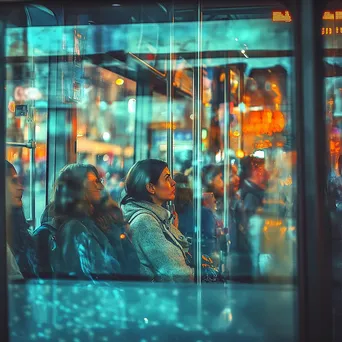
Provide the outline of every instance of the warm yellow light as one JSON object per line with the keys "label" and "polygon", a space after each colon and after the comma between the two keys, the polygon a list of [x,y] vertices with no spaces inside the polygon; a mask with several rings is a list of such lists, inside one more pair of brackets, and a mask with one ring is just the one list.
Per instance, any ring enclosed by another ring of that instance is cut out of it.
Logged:
{"label": "warm yellow light", "polygon": [[245,155],[243,151],[242,150],[238,150],[236,153],[236,157],[240,159],[242,159],[244,156]]}
{"label": "warm yellow light", "polygon": [[11,113],[15,113],[15,108],[16,106],[14,101],[10,101],[8,105],[8,108]]}
{"label": "warm yellow light", "polygon": [[116,79],[116,83],[115,81],[116,85],[120,86],[124,84],[124,80],[121,78]]}
{"label": "warm yellow light", "polygon": [[238,137],[240,136],[240,132],[236,130],[236,131],[233,132],[233,136]]}

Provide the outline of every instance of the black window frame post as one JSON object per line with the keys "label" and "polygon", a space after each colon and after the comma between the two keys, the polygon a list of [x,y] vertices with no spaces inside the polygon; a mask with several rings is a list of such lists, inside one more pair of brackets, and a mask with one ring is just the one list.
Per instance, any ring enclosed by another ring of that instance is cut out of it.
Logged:
{"label": "black window frame post", "polygon": [[325,113],[324,106],[324,95],[323,41],[321,33],[322,18],[325,6],[321,0],[298,0],[292,2],[294,6],[293,12],[295,33],[296,93],[296,118],[298,161],[298,232],[298,312],[299,341],[332,341],[332,313],[331,238],[329,216],[326,198],[326,188],[327,176],[326,157],[327,149]]}

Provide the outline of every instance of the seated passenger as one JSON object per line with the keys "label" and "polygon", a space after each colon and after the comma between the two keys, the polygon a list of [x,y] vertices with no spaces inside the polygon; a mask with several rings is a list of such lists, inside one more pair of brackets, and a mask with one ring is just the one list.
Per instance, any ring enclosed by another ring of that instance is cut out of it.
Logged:
{"label": "seated passenger", "polygon": [[25,277],[29,277],[36,276],[37,270],[37,261],[33,239],[29,231],[29,226],[25,218],[23,210],[22,197],[24,189],[20,181],[17,173],[13,165],[6,160],[6,197],[8,204],[7,213],[10,221],[7,227],[7,237],[8,245],[18,265],[22,275]]}
{"label": "seated passenger", "polygon": [[148,276],[151,280],[158,281],[188,282],[193,280],[193,270],[187,263],[185,249],[189,247],[185,238],[177,228],[178,222],[172,222],[174,216],[162,206],[168,201],[172,201],[175,199],[176,185],[170,174],[167,164],[163,161],[152,159],[138,161],[129,171],[126,178],[125,187],[126,194],[121,202],[123,212],[126,219],[130,224],[132,235],[132,241],[136,248],[141,265],[141,270],[142,274]]}
{"label": "seated passenger", "polygon": [[[69,164],[62,169],[56,183],[53,203],[49,206],[49,216],[53,218],[52,223],[57,229],[56,237],[57,247],[54,253],[53,269],[56,273],[73,275],[79,278],[88,278],[93,279],[98,276],[126,274],[135,275],[139,272],[139,262],[133,247],[125,233],[121,211],[104,191],[104,187],[97,170],[94,166],[86,164]],[[115,212],[112,207],[116,207]]]}
{"label": "seated passenger", "polygon": [[257,213],[261,211],[264,205],[264,201],[266,188],[268,183],[269,175],[265,167],[265,163],[264,159],[252,156],[248,156],[241,161],[241,187],[239,191],[239,195],[241,200],[242,205],[243,215],[240,222],[246,228],[249,220]]}
{"label": "seated passenger", "polygon": [[202,185],[204,192],[213,193],[216,199],[217,203],[217,215],[222,219],[224,210],[223,206],[224,188],[223,175],[222,170],[220,166],[215,164],[207,164],[202,169]]}
{"label": "seated passenger", "polygon": [[259,269],[259,258],[262,247],[262,232],[264,220],[261,214],[263,210],[266,190],[268,182],[268,172],[265,167],[265,159],[252,156],[249,156],[241,160],[241,172],[240,176],[241,182],[241,187],[239,191],[240,202],[237,206],[236,212],[238,224],[236,249],[238,254],[247,257],[243,260],[241,259],[242,264],[237,264],[239,269],[235,269],[233,273],[236,271],[249,274],[254,277],[258,275]]}
{"label": "seated passenger", "polygon": [[[177,183],[176,186],[175,208],[179,216],[179,229],[186,237],[194,237],[195,229],[195,225],[193,203],[193,191],[190,187],[188,177],[180,173],[176,173],[174,178]],[[216,230],[216,219],[214,213],[216,210],[216,200],[212,192],[212,197],[207,198],[206,194],[203,194],[201,213],[202,253],[210,255],[214,252],[216,239],[215,240]],[[211,199],[215,204],[211,203]]]}

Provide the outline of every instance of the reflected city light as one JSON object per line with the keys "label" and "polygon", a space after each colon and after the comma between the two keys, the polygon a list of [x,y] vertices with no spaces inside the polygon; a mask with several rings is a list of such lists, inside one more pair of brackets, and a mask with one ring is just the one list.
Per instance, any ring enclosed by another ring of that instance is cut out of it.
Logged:
{"label": "reflected city light", "polygon": [[134,114],[136,110],[136,99],[134,98],[130,98],[128,101],[128,111],[130,114]]}
{"label": "reflected city light", "polygon": [[105,141],[109,141],[111,137],[110,133],[108,132],[104,132],[103,135],[103,140]]}
{"label": "reflected city light", "polygon": [[238,150],[236,153],[236,157],[240,159],[242,159],[245,155],[245,154],[242,150]]}
{"label": "reflected city light", "polygon": [[16,112],[15,111],[15,102],[14,101],[10,101],[8,105],[8,110],[12,113]]}
{"label": "reflected city light", "polygon": [[222,315],[225,320],[229,322],[232,322],[233,318],[233,317],[232,313],[231,308],[226,308],[222,311]]}
{"label": "reflected city light", "polygon": [[253,153],[253,155],[254,157],[263,159],[264,157],[265,159],[265,152],[260,150],[256,151]]}

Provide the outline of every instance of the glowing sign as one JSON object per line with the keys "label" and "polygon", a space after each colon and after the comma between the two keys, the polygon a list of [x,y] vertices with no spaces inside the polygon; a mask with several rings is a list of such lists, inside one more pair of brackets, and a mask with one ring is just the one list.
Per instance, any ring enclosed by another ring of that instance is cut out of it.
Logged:
{"label": "glowing sign", "polygon": [[332,35],[333,33],[333,29],[330,27],[322,27],[321,31],[322,35]]}
{"label": "glowing sign", "polygon": [[335,19],[338,20],[342,20],[342,11],[335,11]]}
{"label": "glowing sign", "polygon": [[286,22],[288,23],[292,21],[292,19],[289,11],[272,11],[272,21],[275,22]]}
{"label": "glowing sign", "polygon": [[42,95],[40,91],[36,88],[32,87],[26,88],[21,86],[17,86],[14,91],[14,97],[15,101],[22,102],[30,100],[40,100],[42,97]]}
{"label": "glowing sign", "polygon": [[[255,143],[255,148],[260,150],[265,149],[272,147],[272,142],[269,140],[263,140],[265,141],[260,141]],[[264,158],[264,156],[262,157],[257,156],[259,155],[255,155],[255,156],[260,158]]]}
{"label": "glowing sign", "polygon": [[327,12],[324,12],[323,16],[323,20],[334,20],[335,18],[335,14],[329,11],[325,11]]}
{"label": "glowing sign", "polygon": [[[292,18],[290,12],[286,10],[287,11],[272,11],[272,21],[275,22],[285,22],[287,23],[292,22]],[[341,10],[333,12],[329,11],[325,11],[323,14],[322,19],[331,21],[336,20],[342,20],[342,11],[339,11]]]}
{"label": "glowing sign", "polygon": [[329,27],[322,27],[321,30],[321,34],[324,35],[331,35],[335,34],[338,35],[342,35],[342,26],[336,26],[335,28]]}

